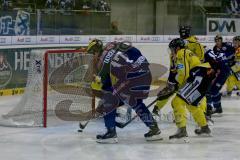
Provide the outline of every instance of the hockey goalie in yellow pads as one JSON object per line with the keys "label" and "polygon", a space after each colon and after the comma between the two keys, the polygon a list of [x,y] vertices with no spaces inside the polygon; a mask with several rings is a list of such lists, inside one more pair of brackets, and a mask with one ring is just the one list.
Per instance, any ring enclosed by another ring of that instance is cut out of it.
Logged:
{"label": "hockey goalie in yellow pads", "polygon": [[201,63],[200,59],[189,50],[185,48],[184,42],[181,38],[176,38],[169,43],[169,48],[171,51],[172,57],[175,62],[176,66],[176,80],[178,83],[179,88],[176,95],[172,101],[172,106],[174,113],[175,120],[178,130],[175,134],[169,137],[169,139],[177,139],[184,138],[187,142],[187,137],[188,137],[187,133],[186,128],[187,119],[186,108],[190,111],[195,121],[200,127],[200,129],[196,129],[195,132],[196,134],[201,135],[205,134],[210,135],[211,132],[209,128],[205,117],[204,112],[200,107],[202,103],[206,103],[206,101],[203,101],[204,98],[209,85],[214,78],[215,75],[209,63]]}

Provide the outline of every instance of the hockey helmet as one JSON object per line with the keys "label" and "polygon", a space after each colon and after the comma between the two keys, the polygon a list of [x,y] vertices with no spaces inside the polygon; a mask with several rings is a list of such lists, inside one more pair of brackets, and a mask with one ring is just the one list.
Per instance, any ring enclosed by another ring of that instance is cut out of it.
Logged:
{"label": "hockey helmet", "polygon": [[176,50],[179,46],[180,49],[185,48],[185,43],[183,39],[181,38],[176,38],[172,40],[169,44],[169,46],[170,50],[176,52]]}
{"label": "hockey helmet", "polygon": [[240,41],[240,36],[235,36],[234,38],[233,36],[233,41]]}
{"label": "hockey helmet", "polygon": [[179,26],[179,31],[180,37],[184,39],[190,37],[191,30],[191,26],[187,25],[183,26]]}
{"label": "hockey helmet", "polygon": [[95,54],[97,52],[98,53],[102,52],[103,48],[103,42],[101,40],[97,39],[94,39],[90,41],[87,47],[87,52],[93,54]]}
{"label": "hockey helmet", "polygon": [[222,41],[223,40],[222,36],[218,34],[218,36],[217,34],[214,39],[215,43],[217,40],[221,40]]}

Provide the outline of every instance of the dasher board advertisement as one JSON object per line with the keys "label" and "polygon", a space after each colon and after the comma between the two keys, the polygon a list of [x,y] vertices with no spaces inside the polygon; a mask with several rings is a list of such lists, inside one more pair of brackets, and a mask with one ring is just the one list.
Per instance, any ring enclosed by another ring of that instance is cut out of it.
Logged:
{"label": "dasher board advertisement", "polygon": [[210,35],[214,35],[218,34],[225,35],[239,35],[240,33],[240,19],[234,18],[207,18],[207,34]]}

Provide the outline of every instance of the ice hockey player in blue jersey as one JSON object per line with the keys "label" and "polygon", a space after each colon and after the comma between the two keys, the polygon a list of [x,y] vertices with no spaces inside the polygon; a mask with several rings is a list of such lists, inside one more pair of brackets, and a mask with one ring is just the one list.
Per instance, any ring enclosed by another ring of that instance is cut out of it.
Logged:
{"label": "ice hockey player in blue jersey", "polygon": [[[230,43],[223,42],[223,38],[221,36],[217,35],[215,38],[215,42],[216,44],[213,49],[214,54],[216,57],[215,56],[215,61],[216,62],[212,61],[213,62],[211,66],[217,71],[216,77],[212,84],[212,85],[207,95],[207,115],[210,115],[216,113],[222,113],[221,99],[221,95],[220,91],[222,87],[226,81],[229,75],[230,75],[231,69],[230,67],[233,65],[234,61],[234,49]],[[210,55],[212,55],[213,57],[213,55],[210,51]]]}
{"label": "ice hockey player in blue jersey", "polygon": [[93,90],[101,91],[104,93],[101,98],[101,101],[96,109],[98,113],[104,116],[105,127],[107,128],[107,132],[103,134],[96,136],[97,142],[102,143],[116,143],[118,142],[117,138],[115,116],[116,118],[116,108],[123,103],[128,106],[132,107],[140,118],[150,130],[143,136],[148,140],[161,140],[160,133],[157,123],[148,109],[142,101],[148,97],[151,81],[151,73],[149,69],[149,64],[147,60],[141,53],[138,49],[132,46],[131,43],[125,42],[111,42],[107,44],[103,47],[101,40],[93,39],[89,44],[87,49],[88,53],[92,53],[99,58],[98,63],[98,73],[94,81],[91,86]]}

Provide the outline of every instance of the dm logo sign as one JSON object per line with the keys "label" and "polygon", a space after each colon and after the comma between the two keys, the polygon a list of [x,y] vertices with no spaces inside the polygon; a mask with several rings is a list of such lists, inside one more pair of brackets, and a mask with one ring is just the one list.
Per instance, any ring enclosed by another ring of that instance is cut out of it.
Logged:
{"label": "dm logo sign", "polygon": [[12,68],[5,57],[5,56],[0,53],[0,88],[2,88],[6,86],[8,84],[12,77]]}
{"label": "dm logo sign", "polygon": [[240,21],[239,19],[223,18],[208,18],[207,21],[207,33],[210,34],[214,34],[214,35],[219,33],[223,35],[232,35],[239,34],[240,32],[239,27],[240,29]]}

